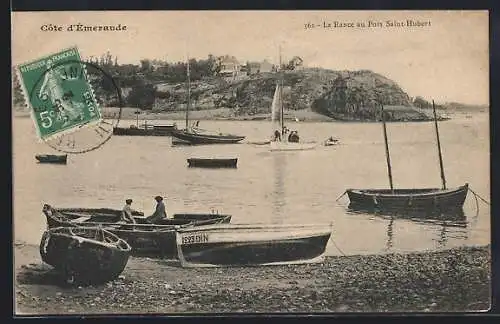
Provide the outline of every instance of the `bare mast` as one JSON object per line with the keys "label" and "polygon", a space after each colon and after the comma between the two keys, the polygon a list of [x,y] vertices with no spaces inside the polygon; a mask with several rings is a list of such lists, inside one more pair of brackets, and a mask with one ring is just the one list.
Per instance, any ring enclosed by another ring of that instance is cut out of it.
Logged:
{"label": "bare mast", "polygon": [[282,69],[281,47],[281,45],[280,44],[279,49],[279,60],[280,80],[280,119],[282,139],[283,139],[285,134],[284,117],[284,113],[283,94],[283,86],[284,80],[283,82],[284,77]]}
{"label": "bare mast", "polygon": [[385,146],[386,157],[387,163],[388,174],[390,185],[391,192],[394,193],[393,181],[392,176],[392,172],[390,156],[387,134],[385,118],[384,110],[384,106],[382,104],[381,106],[382,118],[383,130]]}
{"label": "bare mast", "polygon": [[186,132],[189,128],[189,119],[190,101],[190,95],[191,91],[190,80],[190,69],[189,56],[188,54],[187,61],[187,104],[186,111],[185,122]]}
{"label": "bare mast", "polygon": [[433,113],[434,117],[435,128],[436,134],[437,144],[439,159],[440,169],[442,184],[442,189],[445,190],[446,188],[446,181],[445,177],[444,170],[442,155],[441,149],[439,132],[438,128],[437,117],[434,100],[432,100]]}

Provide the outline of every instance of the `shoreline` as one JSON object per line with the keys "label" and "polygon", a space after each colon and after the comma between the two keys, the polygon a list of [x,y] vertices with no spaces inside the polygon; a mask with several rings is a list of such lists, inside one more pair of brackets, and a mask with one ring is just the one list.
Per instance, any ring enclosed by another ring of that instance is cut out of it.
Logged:
{"label": "shoreline", "polygon": [[[196,110],[190,111],[190,119],[193,121],[197,120],[204,121],[260,121],[271,122],[270,118],[268,114],[245,115],[239,116],[232,116],[229,109],[225,108],[217,108],[219,109]],[[356,119],[350,120],[336,119],[308,110],[300,110],[298,111],[286,112],[285,121],[292,122],[324,122],[347,123],[380,123],[380,121]],[[139,121],[142,122],[145,120],[149,121],[160,120],[185,121],[185,111],[165,112],[149,112],[139,114]],[[121,120],[134,121],[137,119],[136,108],[124,107],[122,110]],[[117,113],[119,108],[105,107],[102,114],[106,118],[112,118]],[[451,112],[452,119],[461,115],[471,115],[484,114],[488,112]],[[386,121],[389,123],[411,123],[432,122],[432,120],[424,120],[390,121]],[[24,118],[31,117],[29,112],[14,111],[13,116],[19,118]],[[443,121],[450,120],[445,118]]]}
{"label": "shoreline", "polygon": [[180,268],[178,261],[131,257],[123,273],[118,279],[100,286],[78,287],[61,285],[56,272],[41,261],[38,246],[15,243],[14,248],[16,314],[96,314],[113,313],[117,314],[176,313],[224,313],[253,312],[261,313],[290,312],[440,312],[487,311],[490,306],[490,246],[473,246],[434,251],[414,252],[402,254],[388,254],[341,256],[327,256],[323,262],[314,264],[258,267],[198,268]]}

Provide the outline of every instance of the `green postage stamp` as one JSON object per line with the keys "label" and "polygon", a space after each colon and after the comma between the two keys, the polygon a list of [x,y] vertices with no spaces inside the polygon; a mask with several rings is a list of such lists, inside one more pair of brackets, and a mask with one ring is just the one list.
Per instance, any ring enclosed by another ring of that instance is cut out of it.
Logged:
{"label": "green postage stamp", "polygon": [[38,136],[44,141],[76,130],[85,126],[92,125],[101,121],[102,116],[87,76],[85,64],[81,63],[80,53],[76,47],[72,47],[59,52],[18,66],[18,73],[26,102],[36,126]]}

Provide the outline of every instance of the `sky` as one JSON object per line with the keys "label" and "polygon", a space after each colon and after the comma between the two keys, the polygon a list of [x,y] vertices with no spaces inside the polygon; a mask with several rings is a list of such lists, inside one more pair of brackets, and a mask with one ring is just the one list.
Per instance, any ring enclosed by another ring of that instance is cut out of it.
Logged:
{"label": "sky", "polygon": [[[12,12],[12,61],[15,66],[59,51],[65,48],[76,45],[83,57],[99,56],[107,51],[118,58],[119,64],[128,63],[137,64],[144,58],[172,61],[185,61],[187,56],[199,59],[212,55],[234,55],[242,62],[266,59],[277,63],[280,49],[284,61],[296,55],[300,56],[307,67],[320,67],[338,70],[371,70],[397,82],[411,96],[420,96],[440,102],[455,101],[472,104],[489,104],[489,24],[487,11],[88,11],[78,12]],[[79,23],[90,26],[126,24],[127,30],[118,32],[70,32],[65,29],[70,25]],[[62,31],[41,31],[42,27],[50,24],[62,27]],[[418,27],[406,25],[407,20],[418,21],[426,25]],[[335,21],[354,25],[333,28]],[[369,20],[373,23],[373,27],[358,27],[356,23],[363,23],[367,26]],[[308,23],[318,26],[314,28],[305,28]]]}

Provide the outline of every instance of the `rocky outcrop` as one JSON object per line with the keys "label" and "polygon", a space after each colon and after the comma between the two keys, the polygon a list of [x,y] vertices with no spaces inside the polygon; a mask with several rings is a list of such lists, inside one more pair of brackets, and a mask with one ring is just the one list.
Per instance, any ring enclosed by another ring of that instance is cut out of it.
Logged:
{"label": "rocky outcrop", "polygon": [[[387,108],[386,121],[404,121],[427,120],[432,119],[432,111],[411,106],[413,101],[395,82],[381,75],[368,70],[354,71],[336,71],[318,68],[306,68],[298,70],[283,72],[284,94],[284,105],[287,112],[302,111],[312,111],[337,120],[370,121],[380,120],[380,104]],[[191,110],[203,110],[225,108],[230,112],[226,117],[262,117],[270,114],[272,100],[276,85],[280,78],[279,73],[261,73],[248,76],[244,75],[232,78],[214,77],[206,78],[192,82],[190,92]],[[137,107],[155,112],[175,112],[184,111],[187,105],[188,91],[185,83],[175,83],[155,82],[153,87],[151,82],[144,77],[139,86],[145,89],[130,87],[121,89],[126,102],[125,106]],[[96,93],[103,92],[107,95],[100,96],[103,106],[117,106],[117,100],[113,93],[107,94],[98,82],[93,82]],[[22,99],[22,95],[14,93],[14,99]],[[130,93],[134,93],[133,99]]]}
{"label": "rocky outcrop", "polygon": [[[427,120],[429,116],[415,108],[411,107],[411,101],[408,95],[394,82],[381,75],[367,70],[357,71],[335,71],[316,68],[297,71],[285,71],[284,76],[284,104],[287,110],[311,110],[335,119],[346,120],[378,120],[380,116],[380,104],[391,106],[399,106],[404,108],[385,116],[390,120]],[[265,114],[270,114],[272,100],[276,84],[279,80],[279,75],[275,73],[263,73],[237,79],[214,78],[191,83],[191,109],[198,110],[221,108],[230,108],[235,116]],[[187,89],[185,84],[158,84],[157,88],[158,92],[153,111],[171,111],[184,110],[187,103]]]}

